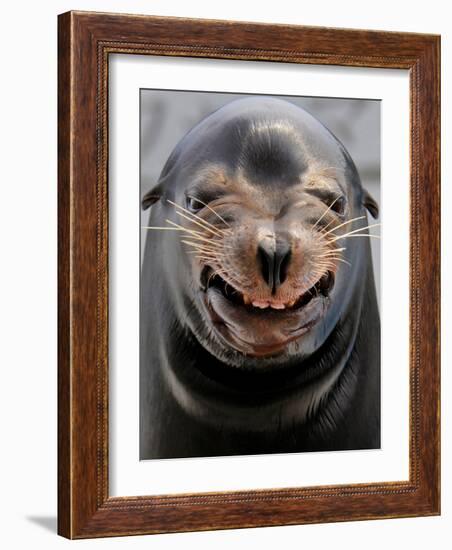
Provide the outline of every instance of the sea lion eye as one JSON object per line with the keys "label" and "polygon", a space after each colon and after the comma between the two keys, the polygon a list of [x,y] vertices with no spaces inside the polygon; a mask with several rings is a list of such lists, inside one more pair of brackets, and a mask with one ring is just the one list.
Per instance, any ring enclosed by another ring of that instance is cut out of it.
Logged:
{"label": "sea lion eye", "polygon": [[200,202],[200,201],[193,197],[187,195],[186,199],[186,203],[187,209],[191,211],[192,212],[197,212],[203,208],[203,203]]}
{"label": "sea lion eye", "polygon": [[345,212],[346,202],[346,200],[344,196],[338,196],[331,205],[331,210],[342,216]]}

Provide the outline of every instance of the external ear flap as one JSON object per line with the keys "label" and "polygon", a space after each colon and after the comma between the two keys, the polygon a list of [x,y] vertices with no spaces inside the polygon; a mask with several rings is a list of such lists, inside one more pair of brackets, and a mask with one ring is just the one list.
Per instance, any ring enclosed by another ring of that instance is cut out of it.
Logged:
{"label": "external ear flap", "polygon": [[160,199],[160,193],[154,188],[149,191],[143,196],[142,201],[142,209],[145,210],[152,206],[152,205]]}
{"label": "external ear flap", "polygon": [[363,204],[370,213],[374,219],[377,219],[379,215],[379,208],[378,204],[375,200],[370,194],[367,190],[363,190]]}

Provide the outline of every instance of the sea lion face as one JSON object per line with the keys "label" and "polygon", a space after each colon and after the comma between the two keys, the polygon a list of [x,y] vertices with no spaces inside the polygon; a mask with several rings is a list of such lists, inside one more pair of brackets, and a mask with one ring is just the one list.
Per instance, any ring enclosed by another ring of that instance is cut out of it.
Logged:
{"label": "sea lion face", "polygon": [[248,99],[233,102],[204,120],[183,139],[165,167],[159,187],[146,197],[161,197],[159,221],[163,219],[180,234],[180,239],[172,239],[171,252],[174,266],[183,261],[185,266],[184,275],[168,273],[176,302],[183,305],[189,326],[203,346],[220,359],[235,366],[263,367],[282,363],[291,357],[304,358],[315,352],[323,343],[346,309],[361,267],[358,259],[359,239],[346,239],[343,235],[367,224],[363,207],[366,201],[353,163],[342,145],[315,119],[298,107],[283,101],[271,99]]}

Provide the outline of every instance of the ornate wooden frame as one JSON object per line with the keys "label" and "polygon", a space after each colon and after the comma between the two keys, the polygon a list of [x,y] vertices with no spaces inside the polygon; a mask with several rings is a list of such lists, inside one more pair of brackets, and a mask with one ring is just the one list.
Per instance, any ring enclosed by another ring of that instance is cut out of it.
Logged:
{"label": "ornate wooden frame", "polygon": [[[58,206],[59,210],[58,285],[59,296],[58,345],[58,454],[58,532],[65,537],[77,538],[382,518],[435,515],[440,511],[439,348],[440,284],[440,145],[439,100],[440,82],[440,38],[432,35],[351,30],[83,12],[69,12],[59,16],[58,109]],[[410,313],[410,481],[214,493],[132,497],[108,497],[108,130],[107,119],[108,62],[110,53],[180,56],[405,69],[410,71],[411,144]]]}

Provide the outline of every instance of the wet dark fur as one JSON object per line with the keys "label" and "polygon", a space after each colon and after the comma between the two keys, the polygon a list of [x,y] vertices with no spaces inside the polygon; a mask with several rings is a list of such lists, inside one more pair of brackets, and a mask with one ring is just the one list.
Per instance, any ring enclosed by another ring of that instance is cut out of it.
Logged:
{"label": "wet dark fur", "polygon": [[[241,358],[240,367],[229,365],[227,352],[219,359],[219,354],[203,346],[190,327],[204,331],[203,320],[190,296],[188,265],[179,253],[169,254],[175,236],[152,233],[146,240],[141,280],[140,407],[140,459],[159,458],[380,448],[380,326],[368,239],[352,239],[359,276],[354,276],[352,293],[346,308],[341,302],[331,305],[338,322],[328,329],[327,323],[318,329],[326,331],[323,344],[307,357],[294,354],[275,360],[275,368],[260,370],[254,368],[259,359]],[[297,136],[257,133],[245,149],[240,146],[244,131],[250,136],[250,124],[256,123],[256,113],[241,117],[241,124],[225,124],[221,149],[212,137],[210,125],[198,127],[182,140],[166,164],[155,192],[155,200],[163,196],[175,201],[180,184],[177,175],[183,172],[185,181],[190,178],[191,171],[206,160],[232,164],[241,163],[248,178],[262,183],[263,187],[289,185],[295,173],[300,173],[309,162],[295,145]],[[331,137],[345,164],[349,185],[354,188],[355,210],[362,213],[363,192],[353,162],[341,144]],[[162,225],[168,210],[160,200],[151,210],[150,225]],[[326,392],[318,388],[334,369],[339,374]],[[175,303],[174,284],[187,285],[187,292]],[[304,399],[307,412],[299,418],[297,411]],[[152,203],[154,199],[151,192],[146,199]]]}

